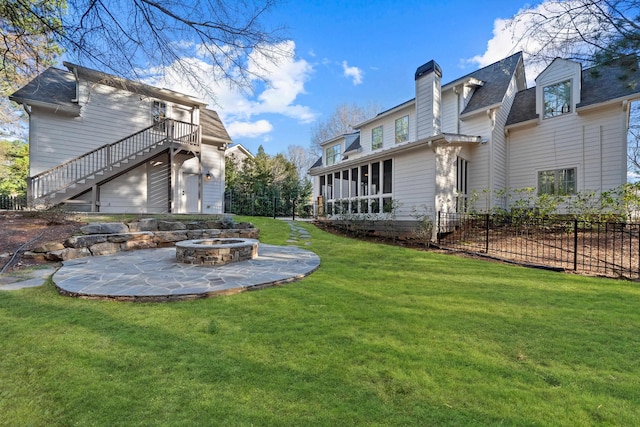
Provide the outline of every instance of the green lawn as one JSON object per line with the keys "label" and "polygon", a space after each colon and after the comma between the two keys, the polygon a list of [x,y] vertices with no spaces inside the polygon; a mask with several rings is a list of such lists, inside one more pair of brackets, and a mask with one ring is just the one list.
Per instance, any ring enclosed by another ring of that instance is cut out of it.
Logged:
{"label": "green lawn", "polygon": [[[0,294],[0,424],[45,426],[64,425],[330,425],[640,425],[640,284],[556,273],[339,238],[305,224],[313,236],[310,248],[322,258],[321,268],[303,281],[269,289],[204,300],[159,304],[143,304],[80,300],[59,296],[51,285]],[[287,223],[253,218],[265,243],[284,244],[289,235]]]}

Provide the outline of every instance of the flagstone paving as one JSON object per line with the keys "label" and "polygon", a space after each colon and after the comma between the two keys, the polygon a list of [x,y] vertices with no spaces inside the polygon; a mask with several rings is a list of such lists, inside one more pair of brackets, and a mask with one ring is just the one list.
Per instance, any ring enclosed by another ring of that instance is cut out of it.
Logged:
{"label": "flagstone paving", "polygon": [[42,285],[47,278],[53,274],[53,282],[62,294],[82,297],[142,301],[164,301],[195,298],[234,293],[296,281],[310,274],[320,266],[320,260],[317,254],[294,245],[311,245],[311,236],[308,231],[291,220],[282,219],[290,225],[289,246],[279,246],[259,244],[258,257],[254,259],[215,267],[183,264],[175,260],[175,248],[151,249],[123,252],[115,255],[88,257],[66,261],[58,271],[48,269],[31,272],[29,280],[10,279],[0,280],[0,290],[13,290]]}
{"label": "flagstone paving", "polygon": [[53,275],[53,282],[63,294],[82,297],[109,298],[122,300],[153,301],[186,299],[226,294],[267,287],[298,280],[312,273],[320,264],[320,258],[312,252],[293,246],[279,246],[259,244],[258,258],[214,267],[186,264],[175,261],[175,248],[149,249],[127,252],[108,256],[88,257],[64,262],[62,267]]}

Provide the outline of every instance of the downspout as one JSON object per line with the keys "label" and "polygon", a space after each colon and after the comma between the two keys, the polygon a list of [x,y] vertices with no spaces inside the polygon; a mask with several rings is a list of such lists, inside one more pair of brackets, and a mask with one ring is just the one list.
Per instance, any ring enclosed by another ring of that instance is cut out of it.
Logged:
{"label": "downspout", "polygon": [[75,98],[70,101],[77,104],[79,101],[79,91],[80,93],[79,86],[79,79],[78,72],[76,67],[73,67],[71,70],[75,78],[76,83],[75,86],[75,90],[76,94]]}
{"label": "downspout", "polygon": [[459,86],[455,86],[453,90],[456,95],[457,99],[456,100],[456,133],[459,134],[460,132],[460,91]]}
{"label": "downspout", "polygon": [[489,108],[486,113],[490,121],[491,137],[489,141],[489,159],[488,163],[489,171],[488,169],[489,185],[489,206],[487,206],[488,210],[493,208],[494,191],[494,172],[493,174],[494,161],[493,133],[495,125],[494,111]]}

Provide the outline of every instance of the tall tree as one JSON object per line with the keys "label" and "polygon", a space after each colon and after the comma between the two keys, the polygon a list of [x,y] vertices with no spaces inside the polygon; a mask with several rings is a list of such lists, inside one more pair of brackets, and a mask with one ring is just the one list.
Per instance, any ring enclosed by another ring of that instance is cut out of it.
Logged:
{"label": "tall tree", "polygon": [[[246,85],[260,72],[254,69],[257,64],[247,64],[246,53],[258,53],[264,58],[276,60],[282,48],[279,44],[278,30],[266,30],[262,24],[262,17],[274,7],[276,0],[188,0],[184,2],[169,0],[67,0],[69,8],[65,8],[65,0],[0,0],[2,15],[12,33],[20,35],[19,42],[35,39],[39,42],[56,42],[66,50],[66,54],[85,65],[128,78],[139,78],[141,73],[153,69],[161,73],[166,66],[177,69],[194,88],[206,89],[197,76],[202,63],[213,65],[214,78],[222,78],[239,85]],[[4,78],[11,78],[12,63],[31,65],[37,64],[38,52],[28,50],[29,43],[20,44],[20,55],[30,56],[33,60],[22,63],[9,54],[15,46],[11,38],[2,48],[5,61],[10,65],[2,70]]]}
{"label": "tall tree", "polygon": [[640,53],[640,0],[546,0],[538,5],[525,8],[508,21],[517,45],[522,48],[529,59],[529,63],[535,62],[548,63],[557,56],[578,60],[584,63],[605,63],[626,55]]}
{"label": "tall tree", "polygon": [[369,104],[365,106],[361,106],[354,103],[350,104],[345,103],[337,106],[334,112],[325,120],[319,122],[311,128],[311,149],[318,155],[322,152],[320,145],[323,142],[340,135],[353,132],[355,126],[373,117],[380,111],[380,107],[376,104]]}
{"label": "tall tree", "polygon": [[[507,21],[512,30],[516,45],[522,48],[530,65],[545,65],[558,56],[579,61],[587,65],[604,64],[619,60],[629,71],[629,76],[638,70],[640,53],[640,0],[546,0],[536,6],[528,7],[518,12],[512,19]],[[631,104],[627,151],[628,157],[627,168],[629,173],[636,176],[640,173],[640,108],[637,101]],[[628,80],[628,85],[640,85],[639,81]]]}
{"label": "tall tree", "polygon": [[16,196],[21,195],[26,195],[26,180],[28,173],[28,145],[18,141],[8,141],[0,140],[0,195]]}
{"label": "tall tree", "polygon": [[[53,64],[62,51],[59,42],[60,34],[64,33],[61,17],[66,9],[66,0],[0,0],[0,75],[0,121],[3,125],[2,133],[24,136],[21,126],[22,112],[5,97],[23,85],[47,67]],[[35,13],[28,13],[31,9]]]}

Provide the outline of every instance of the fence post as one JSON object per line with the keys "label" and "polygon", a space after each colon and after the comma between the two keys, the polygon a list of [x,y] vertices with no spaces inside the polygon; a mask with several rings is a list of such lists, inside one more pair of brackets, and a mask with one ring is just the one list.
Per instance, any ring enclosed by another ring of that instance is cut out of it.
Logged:
{"label": "fence post", "polygon": [[441,220],[441,211],[438,211],[437,214],[436,236],[437,243],[440,244],[440,238],[441,232],[440,234]]}
{"label": "fence post", "polygon": [[295,211],[296,199],[293,199],[292,202],[292,221],[295,221]]}
{"label": "fence post", "polygon": [[489,254],[488,253],[489,247],[489,234],[490,228],[489,224],[490,214],[488,213],[486,214],[485,215],[485,253]]}
{"label": "fence post", "polygon": [[574,258],[573,262],[574,266],[574,271],[577,271],[577,262],[578,258],[577,254],[578,250],[578,222],[577,218],[574,218]]}

